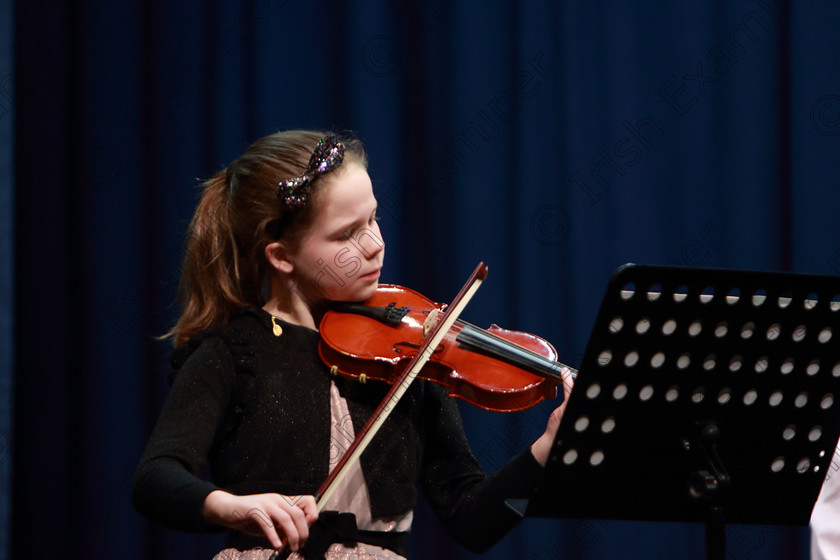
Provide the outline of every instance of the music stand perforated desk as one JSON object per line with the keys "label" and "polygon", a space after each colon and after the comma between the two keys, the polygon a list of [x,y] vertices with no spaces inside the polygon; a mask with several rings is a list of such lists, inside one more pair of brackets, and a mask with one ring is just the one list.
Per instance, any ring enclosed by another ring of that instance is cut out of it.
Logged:
{"label": "music stand perforated desk", "polygon": [[832,459],[840,428],[840,284],[834,277],[797,274],[625,265],[611,279],[590,337],[570,401],[550,455],[543,482],[528,502],[511,501],[511,505],[528,516],[706,523],[707,557],[725,558],[725,523],[806,525]]}

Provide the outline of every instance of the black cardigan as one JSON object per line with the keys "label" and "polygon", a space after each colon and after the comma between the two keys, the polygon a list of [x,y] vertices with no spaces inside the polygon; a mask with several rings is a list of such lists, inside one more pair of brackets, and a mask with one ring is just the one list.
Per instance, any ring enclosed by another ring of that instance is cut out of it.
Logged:
{"label": "black cardigan", "polygon": [[[329,371],[317,356],[318,332],[281,321],[282,335],[274,337],[270,314],[260,309],[247,309],[225,327],[209,329],[172,354],[171,390],[134,477],[133,496],[135,507],[146,516],[173,529],[192,531],[220,530],[203,522],[199,512],[208,493],[221,488],[235,494],[274,492],[290,495],[313,494],[327,476],[334,443],[330,441]],[[475,552],[487,549],[509,531],[520,519],[503,504],[504,498],[528,496],[543,471],[528,449],[488,479],[468,447],[457,406],[438,384],[417,380],[409,389],[360,459],[368,483],[373,517],[399,515],[416,506],[416,486],[421,486],[439,520],[462,545]],[[387,392],[386,384],[334,378],[347,403],[357,432]],[[209,459],[213,483],[198,476]]]}

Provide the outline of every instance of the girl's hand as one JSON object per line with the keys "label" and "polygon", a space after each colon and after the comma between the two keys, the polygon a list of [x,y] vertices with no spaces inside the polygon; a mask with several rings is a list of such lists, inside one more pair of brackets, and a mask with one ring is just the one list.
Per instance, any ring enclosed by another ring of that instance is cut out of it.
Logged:
{"label": "girl's hand", "polygon": [[318,519],[314,496],[287,496],[271,493],[237,496],[221,490],[216,490],[207,495],[200,513],[207,522],[225,526],[247,534],[260,536],[265,535],[276,550],[287,546],[294,552],[302,547],[309,535],[308,530],[309,525]]}
{"label": "girl's hand", "polygon": [[543,467],[546,465],[550,450],[553,443],[563,415],[568,405],[570,395],[574,382],[570,371],[563,371],[563,383],[564,399],[563,403],[552,412],[548,420],[546,430],[531,446],[531,452],[535,458]]}

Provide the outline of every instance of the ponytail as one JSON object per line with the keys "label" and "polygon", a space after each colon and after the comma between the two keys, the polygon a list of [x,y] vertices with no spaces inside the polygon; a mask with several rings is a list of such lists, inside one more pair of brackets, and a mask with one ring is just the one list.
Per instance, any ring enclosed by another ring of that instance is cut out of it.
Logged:
{"label": "ponytail", "polygon": [[170,333],[176,347],[183,345],[194,334],[215,324],[226,322],[233,311],[247,304],[243,296],[241,287],[239,250],[230,226],[227,173],[224,169],[204,183],[201,197],[188,229],[185,245],[185,253],[178,295],[178,302],[182,310],[182,315]]}

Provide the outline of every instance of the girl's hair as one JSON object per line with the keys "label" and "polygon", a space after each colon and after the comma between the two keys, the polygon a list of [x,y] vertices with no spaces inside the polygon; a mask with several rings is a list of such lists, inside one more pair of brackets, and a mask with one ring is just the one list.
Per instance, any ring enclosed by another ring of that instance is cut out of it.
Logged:
{"label": "girl's hair", "polygon": [[312,222],[315,208],[319,205],[318,186],[322,181],[317,178],[311,184],[311,202],[299,210],[286,210],[277,195],[279,182],[301,176],[304,172],[319,140],[328,136],[338,136],[345,149],[344,161],[339,168],[349,161],[367,167],[367,158],[361,141],[352,137],[342,137],[330,132],[292,130],[275,133],[255,141],[243,155],[202,184],[203,191],[188,229],[178,297],[182,313],[177,323],[165,337],[172,337],[175,347],[182,346],[191,336],[211,326],[226,323],[234,311],[248,305],[262,306],[265,302],[263,287],[269,267],[264,254],[265,246],[280,239],[294,245]]}

